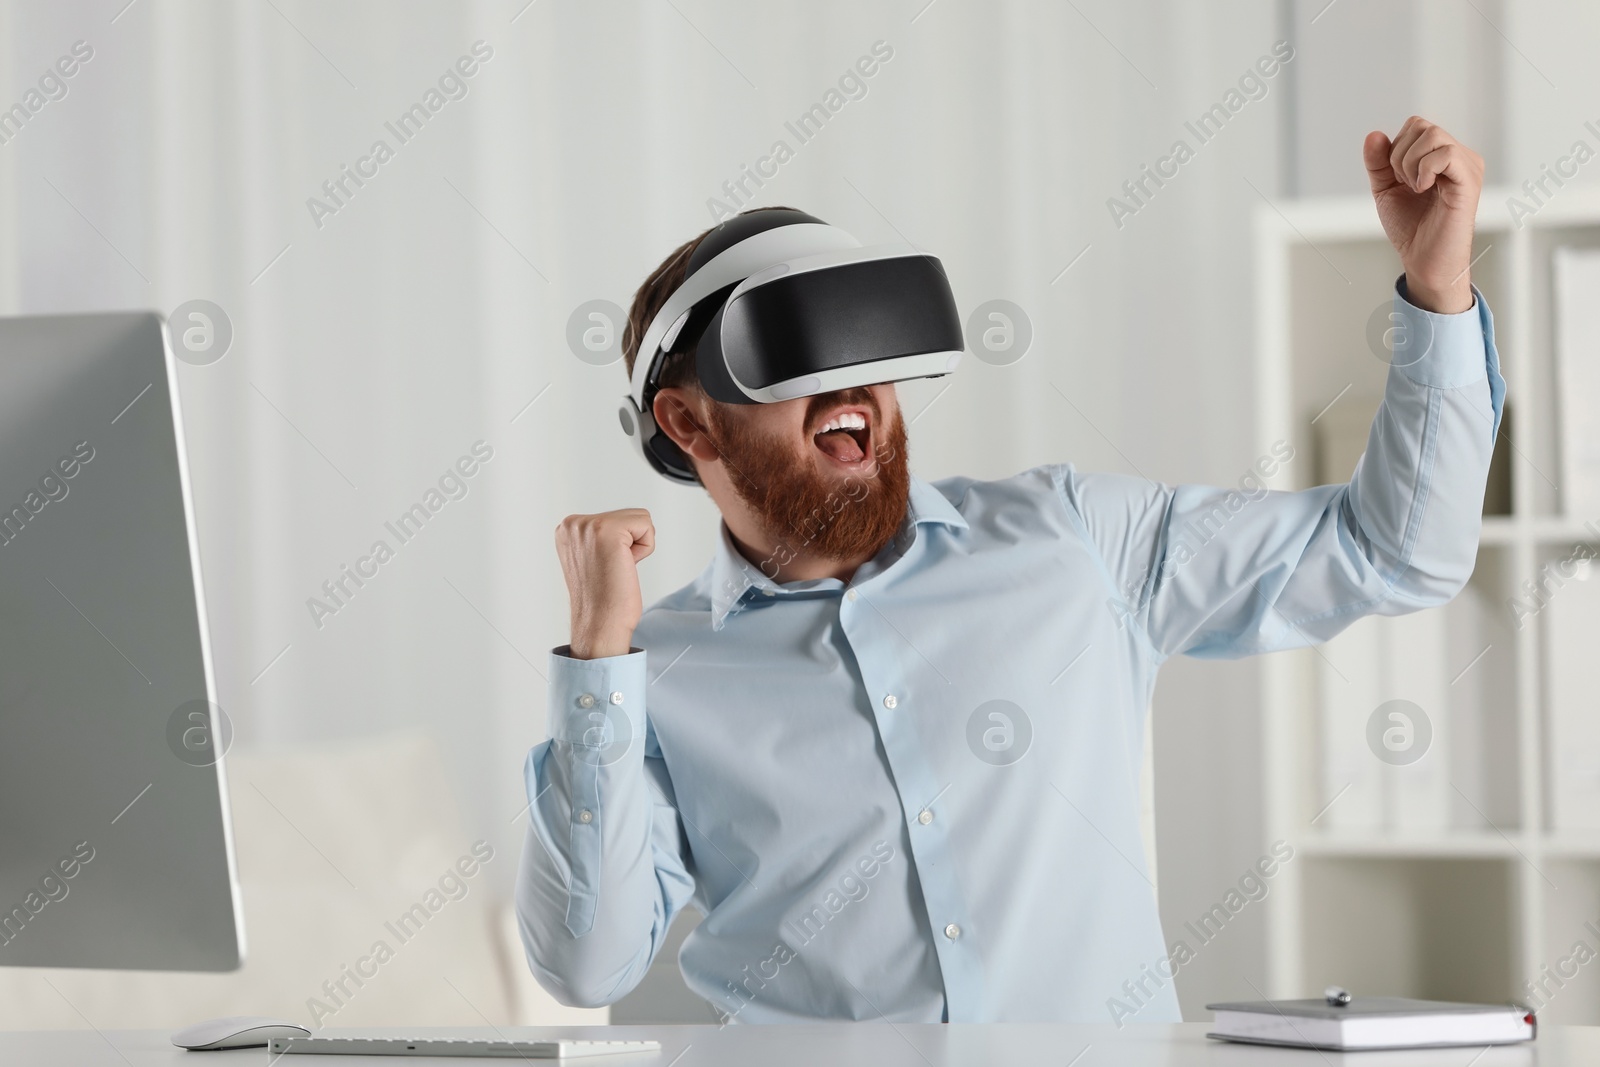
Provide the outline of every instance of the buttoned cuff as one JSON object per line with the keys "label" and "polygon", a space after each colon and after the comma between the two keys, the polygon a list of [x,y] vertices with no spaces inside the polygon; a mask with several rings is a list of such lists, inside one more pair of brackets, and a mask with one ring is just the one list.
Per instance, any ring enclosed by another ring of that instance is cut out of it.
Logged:
{"label": "buttoned cuff", "polygon": [[1417,383],[1434,388],[1454,389],[1482,380],[1490,371],[1486,339],[1492,321],[1480,291],[1472,285],[1473,305],[1465,311],[1451,314],[1434,313],[1409,302],[1405,274],[1401,274],[1395,282],[1394,313],[1390,335],[1392,365]]}
{"label": "buttoned cuff", "polygon": [[547,735],[552,739],[582,747],[603,748],[617,742],[619,735],[635,738],[643,737],[645,718],[646,652],[634,647],[625,655],[587,659],[572,658],[569,644],[552,650],[550,659]]}

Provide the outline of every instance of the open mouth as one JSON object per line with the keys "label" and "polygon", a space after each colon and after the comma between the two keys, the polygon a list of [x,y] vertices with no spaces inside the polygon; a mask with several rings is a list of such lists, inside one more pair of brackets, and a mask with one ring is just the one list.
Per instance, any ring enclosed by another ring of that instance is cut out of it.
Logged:
{"label": "open mouth", "polygon": [[871,413],[865,407],[847,407],[828,412],[819,429],[814,431],[812,439],[816,447],[835,463],[846,468],[858,468],[868,465],[871,455]]}

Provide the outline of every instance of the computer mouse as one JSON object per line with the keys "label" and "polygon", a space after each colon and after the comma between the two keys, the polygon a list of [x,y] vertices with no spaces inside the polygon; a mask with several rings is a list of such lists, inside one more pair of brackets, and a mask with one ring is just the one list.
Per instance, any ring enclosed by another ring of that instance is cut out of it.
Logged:
{"label": "computer mouse", "polygon": [[190,1050],[213,1050],[266,1046],[272,1038],[310,1037],[311,1031],[307,1028],[287,1021],[264,1017],[234,1016],[207,1020],[174,1032],[170,1038],[174,1045]]}

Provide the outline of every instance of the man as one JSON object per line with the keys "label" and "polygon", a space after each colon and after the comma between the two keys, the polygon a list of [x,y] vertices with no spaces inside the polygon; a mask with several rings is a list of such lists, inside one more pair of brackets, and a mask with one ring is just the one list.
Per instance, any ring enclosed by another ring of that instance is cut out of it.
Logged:
{"label": "man", "polygon": [[[1139,832],[1139,777],[1145,716],[1158,668],[1169,655],[1238,656],[1324,641],[1364,614],[1398,614],[1441,604],[1459,592],[1474,569],[1482,496],[1503,398],[1489,311],[1467,277],[1483,161],[1440,128],[1413,116],[1393,139],[1373,131],[1363,147],[1376,208],[1403,265],[1394,303],[1407,331],[1433,339],[1426,352],[1394,363],[1365,458],[1350,484],[1257,495],[1240,508],[1224,505],[1229,492],[1044,466],[995,483],[957,477],[930,485],[907,474],[904,424],[890,383],[766,403],[720,403],[695,381],[693,350],[665,364],[650,412],[723,514],[720,543],[701,577],[643,613],[636,565],[654,550],[655,529],[641,508],[565,518],[555,537],[571,600],[571,642],[551,655],[548,741],[531,750],[526,773],[531,819],[517,885],[517,910],[530,964],[542,984],[566,1004],[608,1005],[639,982],[684,905],[704,913],[678,959],[690,988],[734,1020],[1100,1021],[1131,980],[1144,994],[1140,1022],[1180,1017]],[[625,345],[629,356],[682,277],[701,235],[669,258],[637,293]],[[1178,530],[1225,513],[1206,545],[1177,554]]]}

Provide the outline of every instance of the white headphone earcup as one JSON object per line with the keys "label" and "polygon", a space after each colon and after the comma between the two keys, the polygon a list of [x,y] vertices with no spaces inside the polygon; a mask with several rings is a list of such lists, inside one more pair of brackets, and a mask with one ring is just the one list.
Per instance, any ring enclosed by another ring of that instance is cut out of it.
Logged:
{"label": "white headphone earcup", "polygon": [[643,418],[649,418],[641,414],[630,396],[625,396],[618,410],[619,422],[624,433],[638,444],[642,444],[641,423]]}
{"label": "white headphone earcup", "polygon": [[[698,479],[691,469],[666,462],[656,447],[651,446],[659,432],[651,412],[641,410],[630,395],[626,395],[619,406],[618,415],[623,432],[630,438],[636,449],[651,467],[674,481],[690,484],[698,484]],[[674,445],[667,450],[674,456],[682,457]]]}

